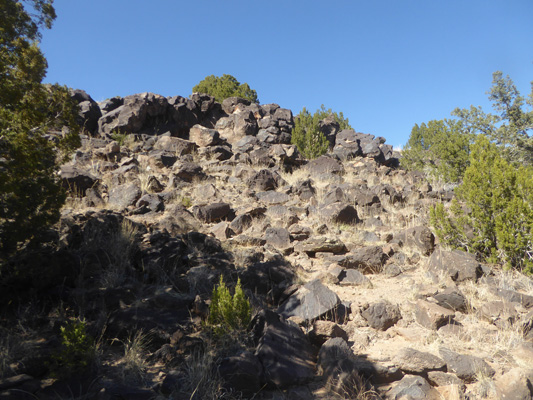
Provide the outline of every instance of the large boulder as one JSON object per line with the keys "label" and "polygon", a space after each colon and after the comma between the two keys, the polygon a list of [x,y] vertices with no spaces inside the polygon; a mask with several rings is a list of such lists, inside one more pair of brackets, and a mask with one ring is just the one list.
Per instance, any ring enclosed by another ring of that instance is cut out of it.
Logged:
{"label": "large boulder", "polygon": [[222,360],[218,367],[218,371],[224,382],[224,387],[227,389],[240,392],[245,396],[251,396],[260,391],[264,378],[263,366],[255,355],[247,351],[242,351],[236,355],[227,357]]}
{"label": "large boulder", "polygon": [[214,129],[210,129],[197,124],[192,127],[189,132],[189,140],[195,144],[200,147],[214,146],[218,145],[222,143],[219,132]]}
{"label": "large boulder", "polygon": [[113,188],[109,192],[108,203],[113,206],[119,209],[123,209],[129,206],[135,205],[142,195],[142,191],[137,185],[133,183],[119,185]]}
{"label": "large boulder", "polygon": [[228,203],[213,203],[206,205],[194,206],[192,210],[196,218],[205,222],[216,222],[220,221],[224,219],[232,219],[231,214],[232,216],[233,211]]}
{"label": "large boulder", "polygon": [[386,301],[382,301],[380,302],[374,303],[360,313],[367,321],[371,327],[375,329],[384,331],[396,324],[402,317],[399,307]]}
{"label": "large boulder", "polygon": [[93,187],[99,180],[89,172],[71,165],[65,165],[61,167],[60,175],[62,182],[62,186],[66,189],[75,194],[79,196],[84,196],[87,190]]}
{"label": "large boulder", "polygon": [[315,376],[315,359],[313,347],[306,336],[297,325],[286,320],[281,316],[272,311],[262,309],[252,322],[252,330],[256,339],[257,345],[255,354],[263,366],[266,382],[272,388],[284,388],[291,385],[301,384],[309,381]]}
{"label": "large boulder", "polygon": [[415,248],[419,250],[425,255],[430,255],[433,251],[435,247],[435,238],[433,234],[430,229],[424,226],[418,226],[416,227],[408,228],[394,235],[393,241],[407,247],[411,247]]}
{"label": "large boulder", "polygon": [[422,376],[406,375],[399,382],[395,383],[391,389],[387,394],[387,399],[396,400],[402,400],[406,399],[413,400],[440,400],[442,397],[437,390],[430,385]]}
{"label": "large boulder", "polygon": [[100,118],[98,123],[100,132],[109,134],[114,132],[123,134],[132,133],[160,134],[171,130],[173,125],[168,118],[168,101],[165,97],[151,93],[142,93],[124,97],[123,105],[105,114]]}
{"label": "large boulder", "polygon": [[292,295],[279,307],[278,312],[286,318],[293,316],[297,316],[307,321],[312,321],[330,313],[330,318],[332,313],[340,303],[340,299],[334,292],[329,289],[318,280],[314,280],[306,284],[299,289]]}
{"label": "large boulder", "polygon": [[444,273],[453,280],[459,282],[469,280],[477,281],[477,280],[483,273],[480,263],[476,260],[474,255],[459,250],[447,251],[438,246],[433,252],[428,261],[428,269],[436,274]]}
{"label": "large boulder", "polygon": [[344,268],[355,268],[367,273],[377,273],[381,271],[385,262],[387,259],[387,254],[383,252],[383,248],[380,246],[369,246],[361,248],[354,249],[343,258],[340,263]]}
{"label": "large boulder", "polygon": [[330,174],[334,174],[338,175],[344,173],[344,168],[341,162],[336,159],[332,157],[326,156],[321,156],[311,161],[307,164],[307,168],[312,176],[316,176]]}
{"label": "large boulder", "polygon": [[440,355],[446,363],[448,372],[453,372],[461,379],[466,382],[473,382],[480,373],[491,378],[496,372],[482,359],[478,357],[470,355],[456,353],[444,347],[440,347],[439,350]]}
{"label": "large boulder", "polygon": [[78,122],[81,127],[92,135],[96,134],[98,130],[98,119],[102,116],[102,112],[99,106],[85,91],[77,89],[73,89],[69,91],[71,96],[78,104]]}
{"label": "large boulder", "polygon": [[356,209],[351,205],[346,203],[338,202],[334,202],[323,207],[319,209],[319,215],[325,219],[339,224],[352,225],[360,222]]}
{"label": "large boulder", "polygon": [[168,99],[169,108],[168,112],[169,118],[173,123],[171,133],[180,137],[181,138],[188,138],[188,133],[190,128],[200,122],[201,117],[201,113],[196,103],[190,99],[179,96],[175,96]]}

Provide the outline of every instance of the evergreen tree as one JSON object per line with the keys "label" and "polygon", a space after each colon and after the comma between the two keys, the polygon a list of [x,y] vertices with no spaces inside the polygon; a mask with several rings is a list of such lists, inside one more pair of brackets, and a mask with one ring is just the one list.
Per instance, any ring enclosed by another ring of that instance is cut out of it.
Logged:
{"label": "evergreen tree", "polygon": [[503,158],[498,147],[483,135],[478,135],[470,155],[470,164],[465,172],[462,184],[456,189],[457,201],[452,204],[451,214],[446,211],[441,203],[431,210],[430,219],[441,241],[452,247],[474,252],[491,262],[499,262],[509,267],[523,269],[528,273],[533,273],[533,183],[531,179],[533,168],[523,166],[517,167]]}
{"label": "evergreen tree", "polygon": [[412,129],[410,137],[402,153],[401,164],[405,169],[412,170],[425,171],[432,177],[438,179],[442,179],[448,182],[458,182],[461,178],[468,164],[469,148],[471,135],[465,133],[460,122],[452,120],[432,120],[427,123],[417,124]]}
{"label": "evergreen tree", "polygon": [[[38,45],[41,27],[50,28],[56,15],[51,0],[31,0],[24,2],[13,0],[0,0],[0,96],[0,259],[15,251],[18,245],[35,237],[48,226],[58,220],[60,208],[65,198],[56,174],[61,154],[65,154],[79,143],[76,125],[76,108],[66,88],[58,85],[46,86],[41,83],[46,73],[47,63]],[[60,129],[64,124],[71,126],[59,136],[46,137],[51,129]]]}
{"label": "evergreen tree", "polygon": [[527,100],[523,98],[509,76],[504,77],[501,71],[496,71],[493,75],[492,87],[489,93],[489,98],[493,103],[493,108],[499,113],[496,115],[484,112],[481,107],[472,106],[468,109],[455,109],[452,114],[458,117],[463,122],[463,126],[472,133],[485,135],[498,146],[507,160],[522,163],[533,165],[533,138],[529,136],[533,129],[533,109],[526,109],[526,104],[533,108],[533,81],[532,90]]}
{"label": "evergreen tree", "polygon": [[250,88],[250,86],[246,83],[241,84],[236,78],[231,75],[225,74],[220,77],[213,75],[208,76],[195,86],[192,88],[193,92],[205,93],[215,97],[216,101],[221,102],[225,99],[231,97],[238,97],[247,99],[254,103],[259,103],[256,91]]}
{"label": "evergreen tree", "polygon": [[300,152],[305,158],[310,159],[316,158],[326,153],[329,147],[329,143],[327,139],[320,129],[320,122],[329,116],[333,116],[334,120],[339,124],[340,130],[347,129],[351,129],[348,119],[344,118],[343,113],[338,113],[334,112],[330,109],[326,109],[324,105],[312,115],[309,111],[304,107],[300,113],[295,117],[295,126],[293,129],[291,139],[292,144],[296,145]]}

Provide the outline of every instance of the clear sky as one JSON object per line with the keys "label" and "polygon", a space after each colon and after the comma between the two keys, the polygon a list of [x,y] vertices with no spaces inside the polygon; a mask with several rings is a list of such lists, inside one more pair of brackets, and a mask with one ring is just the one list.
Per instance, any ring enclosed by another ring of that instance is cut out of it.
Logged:
{"label": "clear sky", "polygon": [[385,137],[388,143],[397,146],[406,143],[414,124],[448,117],[455,107],[483,106],[485,111],[492,110],[486,94],[491,86],[493,72],[499,70],[510,76],[525,97],[530,93],[533,76],[533,0],[347,0],[343,1],[259,0],[54,0],[58,17],[51,31],[44,32],[42,47],[49,64],[46,81],[86,90],[97,102],[118,95],[152,92],[167,96],[190,96],[193,86],[207,76],[229,74],[256,89],[261,104],[276,103],[297,113],[304,107],[313,112],[322,105],[343,112],[355,130]]}

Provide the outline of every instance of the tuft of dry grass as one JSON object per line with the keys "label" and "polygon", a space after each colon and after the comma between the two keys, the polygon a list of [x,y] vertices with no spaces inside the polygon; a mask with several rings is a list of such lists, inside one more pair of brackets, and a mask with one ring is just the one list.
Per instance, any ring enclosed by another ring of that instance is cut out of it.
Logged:
{"label": "tuft of dry grass", "polygon": [[119,361],[121,379],[125,383],[140,383],[144,382],[146,367],[147,369],[146,361],[147,347],[149,343],[149,334],[146,334],[141,330],[135,333],[132,337],[123,342],[124,350],[124,355]]}

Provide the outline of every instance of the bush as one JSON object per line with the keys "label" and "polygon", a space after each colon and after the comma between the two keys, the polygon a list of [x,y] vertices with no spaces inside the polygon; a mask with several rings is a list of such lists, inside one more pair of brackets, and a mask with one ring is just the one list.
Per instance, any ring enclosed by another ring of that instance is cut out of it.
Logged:
{"label": "bush", "polygon": [[472,149],[469,160],[470,164],[464,174],[463,182],[456,190],[457,200],[452,204],[451,213],[446,212],[442,204],[431,209],[430,219],[440,240],[452,247],[474,252],[489,262],[499,262],[507,267],[521,269],[528,273],[533,273],[533,179],[533,168],[514,165],[505,160],[498,148],[483,135],[479,135]]}
{"label": "bush", "polygon": [[208,324],[213,327],[217,333],[225,333],[232,330],[245,329],[248,325],[251,319],[251,306],[244,293],[239,279],[235,288],[234,294],[232,297],[221,275],[219,284],[213,290],[209,311]]}
{"label": "bush", "polygon": [[458,182],[462,177],[468,164],[469,149],[470,143],[470,135],[463,131],[461,123],[453,120],[432,120],[427,123],[417,124],[412,129],[410,137],[402,153],[401,166],[408,170],[414,170],[426,172],[431,177],[435,179],[441,179],[447,182]]}
{"label": "bush", "polygon": [[60,328],[61,344],[61,349],[58,354],[54,357],[55,365],[53,366],[54,374],[60,376],[72,376],[86,371],[92,364],[95,358],[95,349],[93,339],[87,334],[85,321],[75,319]]}
{"label": "bush", "polygon": [[300,152],[305,158],[310,159],[316,158],[326,153],[329,147],[329,143],[327,139],[320,129],[320,122],[331,115],[339,125],[339,130],[350,129],[349,121],[344,117],[342,112],[338,113],[334,112],[330,109],[326,109],[324,105],[312,115],[311,115],[305,106],[295,119],[295,125],[292,134],[291,140],[292,144],[296,145]]}
{"label": "bush", "polygon": [[232,75],[225,74],[221,77],[211,75],[203,79],[200,83],[193,87],[192,91],[194,92],[205,93],[215,97],[216,101],[221,102],[225,99],[231,97],[238,97],[247,99],[254,103],[259,103],[257,96],[257,92],[251,88],[247,83],[240,84]]}

